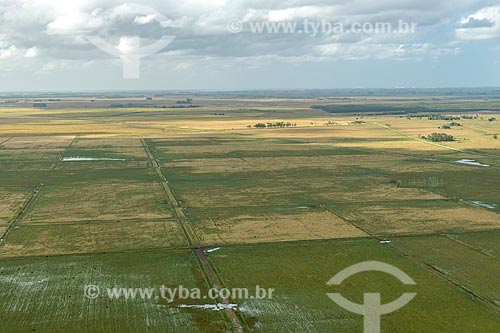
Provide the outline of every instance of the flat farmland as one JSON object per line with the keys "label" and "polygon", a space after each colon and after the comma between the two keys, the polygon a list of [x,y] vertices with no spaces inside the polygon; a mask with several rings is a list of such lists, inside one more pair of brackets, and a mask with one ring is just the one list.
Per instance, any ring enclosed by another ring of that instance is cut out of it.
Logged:
{"label": "flat farmland", "polygon": [[444,275],[458,285],[476,297],[480,297],[496,305],[500,304],[500,288],[495,277],[499,275],[500,271],[500,263],[496,257],[487,255],[459,241],[455,241],[461,237],[450,235],[448,237],[442,236],[400,238],[394,241],[394,246],[417,260],[431,267],[439,273]]}
{"label": "flat farmland", "polygon": [[[260,145],[250,140],[237,140],[233,143],[227,143],[225,139],[213,149],[214,138],[205,138],[176,146],[174,142],[154,144],[156,154],[161,157],[164,172],[195,226],[199,230],[200,238],[214,243],[218,237],[222,243],[238,238],[238,242],[245,242],[241,235],[251,235],[249,242],[268,241],[273,233],[278,241],[289,237],[296,240],[301,228],[294,224],[290,215],[301,216],[312,221],[327,221],[327,218],[315,219],[313,214],[308,216],[307,210],[313,207],[326,207],[343,218],[376,235],[432,233],[448,231],[458,231],[496,229],[500,226],[497,214],[462,201],[471,198],[469,188],[463,187],[469,194],[458,197],[445,190],[450,178],[447,163],[439,161],[432,163],[413,158],[411,152],[378,154],[372,149],[341,148],[320,146],[311,151],[307,145],[282,141],[282,148],[273,156],[272,150],[263,150]],[[317,228],[310,222],[305,228],[310,232],[302,239],[335,237],[344,237],[335,224],[322,224],[324,228]],[[468,167],[452,164],[456,172],[466,172]],[[437,184],[434,188],[432,182],[425,179],[437,179]],[[421,186],[409,180],[421,179]],[[409,170],[405,175],[400,173],[404,170]],[[358,236],[362,234],[356,233],[350,236]]]}
{"label": "flat farmland", "polygon": [[11,232],[3,247],[1,257],[15,257],[91,253],[111,252],[158,248],[182,248],[188,245],[183,235],[180,225],[176,221],[166,220],[164,221],[150,221],[146,222],[138,221],[107,222],[70,224],[40,225],[18,225]]}
{"label": "flat farmland", "polygon": [[[152,169],[140,139],[103,139],[47,136],[34,138],[20,137],[9,140],[10,147],[2,147],[2,151],[25,157],[5,162],[12,167],[5,169],[1,176],[9,186],[2,193],[3,214],[2,227],[3,232],[12,224],[8,239],[4,240],[1,257],[53,255],[80,253],[94,253],[155,248],[184,247],[187,243],[179,223],[173,216],[171,207]],[[40,155],[32,152],[41,150],[59,149],[48,155]],[[21,215],[15,216],[33,195],[33,200]],[[37,146],[50,148],[31,149]],[[38,187],[35,197],[32,191]]]}
{"label": "flat farmland", "polygon": [[[422,115],[337,113],[310,107],[319,103],[319,99],[249,99],[200,97],[200,108],[173,108],[177,98],[164,99],[157,107],[107,107],[112,103],[138,103],[141,99],[64,100],[46,109],[0,107],[0,287],[5,291],[0,302],[0,314],[8,331],[131,332],[362,332],[363,319],[335,305],[325,294],[337,289],[346,297],[361,303],[365,292],[381,292],[386,303],[411,290],[418,295],[406,308],[382,317],[382,332],[499,332],[500,295],[495,278],[500,272],[497,262],[500,257],[500,145],[495,136],[500,130],[494,111],[469,114],[445,109],[437,116]],[[103,297],[93,300],[83,297],[84,285],[135,287],[182,286],[202,288],[218,287],[254,289],[256,285],[276,289],[273,299],[226,299],[167,303],[153,299],[116,300]],[[336,273],[352,264],[375,259],[399,267],[418,283],[409,287],[382,273],[364,273],[348,279],[339,289],[325,284]],[[374,103],[379,111],[386,101],[369,97],[345,103],[335,99],[333,104],[359,111]],[[421,137],[440,131],[455,136],[454,142],[433,142]],[[461,124],[447,129],[449,116]],[[222,312],[217,302],[232,306]],[[388,111],[396,103],[387,101]]]}
{"label": "flat farmland", "polygon": [[171,217],[170,209],[162,196],[160,186],[155,183],[140,183],[136,182],[124,183],[100,183],[91,185],[80,183],[64,186],[47,186],[42,189],[35,206],[23,219],[21,224],[39,224],[68,223],[94,221],[147,220],[151,220]]}
{"label": "flat farmland", "polygon": [[500,221],[497,214],[488,210],[463,203],[445,200],[424,200],[420,201],[411,201],[371,203],[349,205],[341,204],[328,206],[350,221],[354,221],[373,234],[384,236],[395,234],[418,234],[452,232],[460,232],[477,230],[498,229],[500,225]]}
{"label": "flat farmland", "polygon": [[25,187],[5,187],[0,189],[0,234],[4,233],[8,226],[21,210],[24,204],[28,201],[32,194],[32,189]]}
{"label": "flat farmland", "polygon": [[[163,332],[167,331],[186,332],[200,331],[209,332],[223,331],[227,329],[227,324],[221,312],[205,312],[180,308],[161,299],[111,300],[106,297],[105,288],[124,286],[132,288],[182,285],[188,288],[199,288],[206,291],[207,286],[194,256],[187,250],[166,253],[150,252],[141,252],[43,258],[7,259],[0,260],[2,296],[0,308],[4,322],[3,329],[12,332],[42,331],[101,332],[117,331],[124,332]],[[103,295],[95,299],[84,298],[84,285],[95,285],[102,288]]]}
{"label": "flat farmland", "polygon": [[189,210],[188,215],[198,233],[203,245],[209,245],[254,243],[316,239],[345,238],[365,237],[368,235],[330,212],[323,209],[303,206],[295,207],[254,207],[220,208],[198,208]]}
{"label": "flat farmland", "polygon": [[[259,329],[265,332],[281,332],[285,331],[298,332],[310,331],[359,332],[363,330],[361,317],[348,312],[335,304],[327,297],[327,293],[339,292],[355,302],[362,303],[364,291],[383,291],[383,303],[398,298],[404,292],[416,292],[417,296],[412,303],[397,312],[384,316],[382,320],[382,331],[391,332],[421,332],[425,331],[442,332],[458,331],[469,332],[492,332],[497,331],[500,319],[495,312],[484,305],[480,305],[464,293],[459,293],[446,282],[397,254],[386,246],[373,240],[339,240],[295,243],[238,246],[227,247],[208,255],[209,259],[217,266],[226,286],[252,286],[259,285],[264,288],[275,286],[276,291],[272,300],[247,300],[242,305],[245,314],[254,321]],[[416,286],[404,286],[394,278],[389,279],[382,273],[366,272],[350,278],[341,287],[330,287],[325,284],[337,272],[349,266],[367,260],[380,260],[397,266],[412,276],[417,284]],[[442,306],[442,304],[453,304],[453,307]],[[358,289],[361,285],[363,292]]]}

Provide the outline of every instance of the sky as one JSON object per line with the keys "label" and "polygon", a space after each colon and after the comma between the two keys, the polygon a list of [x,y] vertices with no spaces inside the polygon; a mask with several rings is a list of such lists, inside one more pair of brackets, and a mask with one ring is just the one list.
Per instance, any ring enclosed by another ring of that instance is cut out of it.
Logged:
{"label": "sky", "polygon": [[103,0],[0,0],[0,91],[159,90],[186,90],[203,89],[226,90],[280,89],[387,88],[478,87],[500,87],[500,6],[497,0],[287,0],[144,0],[135,2]]}

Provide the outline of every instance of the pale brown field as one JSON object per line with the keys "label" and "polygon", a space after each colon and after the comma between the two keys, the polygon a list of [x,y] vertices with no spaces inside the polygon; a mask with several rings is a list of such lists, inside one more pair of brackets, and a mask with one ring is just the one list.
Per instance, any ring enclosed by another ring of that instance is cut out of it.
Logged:
{"label": "pale brown field", "polygon": [[281,213],[248,215],[233,216],[226,218],[214,218],[204,222],[197,231],[199,237],[204,245],[272,242],[302,240],[366,237],[365,233],[342,220],[342,219],[328,212],[322,211],[311,211],[298,209],[292,214],[285,214]]}
{"label": "pale brown field", "polygon": [[76,184],[72,186],[56,186],[43,188],[34,208],[22,221],[22,224],[48,224],[103,221],[140,220],[162,219],[171,217],[170,210],[161,195],[160,185],[153,183],[107,183],[105,184]]}
{"label": "pale brown field", "polygon": [[459,204],[436,206],[432,207],[420,206],[421,207],[398,205],[397,207],[372,204],[359,207],[354,206],[348,209],[344,216],[348,219],[354,220],[374,234],[380,235],[403,234],[426,234],[450,232],[462,232],[479,230],[500,229],[500,220],[498,214],[481,208],[467,206]]}
{"label": "pale brown field", "polygon": [[138,148],[142,148],[142,144],[139,138],[117,138],[109,137],[103,138],[95,137],[97,138],[81,137],[77,137],[71,147],[78,148],[119,148],[131,148],[133,147]]}
{"label": "pale brown field", "polygon": [[[8,224],[16,215],[20,210],[24,204],[29,198],[33,194],[30,190],[26,188],[20,188],[10,189],[8,187],[4,188],[0,188],[0,227],[5,228]],[[0,230],[0,235],[4,233]]]}
{"label": "pale brown field", "polygon": [[[446,195],[431,188],[398,188],[391,182],[393,173],[422,173],[423,179],[446,170],[459,173],[468,167],[454,164],[453,159],[470,157],[467,150],[478,147],[486,151],[500,148],[499,142],[491,137],[500,129],[497,122],[487,122],[488,114],[481,114],[482,119],[460,121],[464,126],[445,131],[458,137],[458,142],[434,144],[420,140],[419,136],[441,131],[437,128],[447,122],[391,116],[362,117],[363,124],[354,124],[355,116],[336,115],[307,108],[319,101],[312,99],[199,99],[205,105],[197,109],[125,109],[87,108],[77,114],[70,106],[44,110],[0,108],[0,115],[9,119],[0,124],[0,165],[8,172],[27,172],[34,171],[74,173],[75,182],[59,184],[53,180],[46,186],[19,226],[85,223],[119,221],[133,221],[144,223],[173,218],[158,182],[123,181],[122,170],[132,170],[136,173],[152,174],[151,166],[140,139],[149,138],[159,145],[155,148],[164,156],[157,158],[168,180],[173,170],[175,195],[186,209],[274,206],[279,208],[304,204],[325,205],[366,203],[362,210],[348,215],[364,223],[367,218],[377,221],[374,231],[393,233],[433,232],[450,228],[468,229],[497,228],[496,213],[480,208],[468,207],[406,207],[404,201],[427,201],[449,199]],[[360,236],[342,221],[324,223],[338,218],[329,213],[297,212],[292,214],[280,212],[269,214],[250,213],[222,218],[218,227],[225,243],[254,242],[327,238]],[[78,175],[87,172],[117,172],[115,180],[77,183]],[[127,162],[99,161],[61,162],[60,157],[76,157],[81,154],[87,157],[127,157]],[[290,122],[298,126],[291,128],[255,129],[253,124],[277,121]],[[182,173],[199,177],[216,177],[207,184],[183,182]],[[217,243],[218,235],[204,231],[200,233],[205,242]],[[243,178],[240,184],[223,182],[222,174]],[[401,202],[400,210],[384,206],[389,202]],[[14,212],[6,207],[4,220]],[[356,104],[369,102],[353,98],[351,102]],[[339,223],[335,231],[324,226]],[[372,99],[373,103],[383,103],[383,99]],[[334,150],[350,149],[336,155]],[[175,98],[167,99],[165,103],[175,103]],[[466,223],[474,215],[476,223]],[[316,154],[305,154],[312,149]]]}
{"label": "pale brown field", "polygon": [[182,247],[186,245],[180,225],[174,221],[160,221],[156,222],[111,222],[80,224],[31,225],[21,225],[15,228],[9,236],[9,240],[3,247],[0,256],[16,257],[29,256],[73,254],[86,253],[115,252],[142,249]]}
{"label": "pale brown field", "polygon": [[67,135],[69,136],[40,136],[18,137],[14,137],[9,140],[2,145],[2,148],[13,149],[42,149],[61,148],[66,147],[74,140],[75,136]]}
{"label": "pale brown field", "polygon": [[[373,188],[368,187],[364,190],[351,190],[347,187],[343,188],[339,186],[338,190],[334,192],[319,191],[318,197],[330,201],[338,202],[340,203],[390,201],[394,202],[398,201],[417,200],[437,200],[446,198],[441,195],[437,194],[425,189],[411,188],[397,188],[391,185],[377,184],[377,186]],[[340,185],[342,182],[340,179],[339,181]]]}

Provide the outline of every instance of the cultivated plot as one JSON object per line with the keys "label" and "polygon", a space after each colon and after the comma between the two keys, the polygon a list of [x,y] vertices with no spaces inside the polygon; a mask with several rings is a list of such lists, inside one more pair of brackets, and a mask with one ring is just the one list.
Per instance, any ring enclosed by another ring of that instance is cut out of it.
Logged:
{"label": "cultivated plot", "polygon": [[500,229],[500,220],[497,214],[486,209],[469,205],[464,203],[446,200],[416,200],[414,201],[371,203],[364,203],[349,205],[345,204],[329,205],[330,208],[348,220],[361,226],[372,234],[382,236],[394,234],[421,234],[451,232],[461,232],[475,230]]}
{"label": "cultivated plot", "polygon": [[171,214],[168,204],[162,195],[159,183],[145,183],[124,182],[120,183],[106,183],[94,184],[82,183],[71,186],[45,186],[31,212],[23,219],[22,224],[35,224],[39,223],[46,224],[82,222],[133,220],[140,220],[144,221],[158,219],[170,218]]}
{"label": "cultivated plot", "polygon": [[[251,286],[259,285],[264,288],[276,288],[272,299],[241,301],[239,305],[250,323],[262,332],[302,332],[306,331],[341,332],[363,331],[363,318],[347,311],[338,306],[327,297],[327,293],[339,292],[354,302],[363,303],[363,294],[367,292],[381,292],[383,304],[395,300],[405,292],[416,292],[417,296],[411,303],[396,312],[383,316],[381,324],[384,332],[421,332],[425,331],[440,332],[458,331],[463,332],[495,332],[500,324],[500,320],[495,311],[464,293],[460,293],[450,284],[374,240],[332,240],[324,241],[226,247],[209,255],[210,261],[217,267],[226,286]],[[384,273],[372,272],[362,273],[347,279],[341,287],[327,287],[326,282],[340,271],[352,265],[367,260],[379,260],[396,266],[416,280],[417,286],[403,286],[400,281]]]}
{"label": "cultivated plot", "polygon": [[196,232],[203,244],[211,245],[218,244],[235,244],[270,242],[311,239],[325,239],[336,238],[367,237],[365,233],[330,212],[323,209],[302,206],[296,207],[292,206],[286,207],[267,207],[260,207],[216,208],[212,209],[206,208],[190,209],[188,213]]}
{"label": "cultivated plot", "polygon": [[[197,263],[192,253],[183,251],[162,253],[156,252],[135,252],[79,256],[69,256],[45,258],[0,259],[0,286],[3,291],[0,305],[3,321],[3,330],[13,332],[41,331],[82,332],[108,332],[112,331],[129,332],[209,332],[224,331],[228,329],[226,322],[220,312],[183,309],[162,299],[109,299],[105,290],[113,287],[136,288],[158,288],[163,285],[172,287],[182,285],[190,289],[196,287],[206,291],[207,287]],[[84,285],[94,285],[99,287],[103,293],[96,300],[84,297]]]}
{"label": "cultivated plot", "polygon": [[[430,267],[458,285],[465,291],[470,293],[474,297],[479,297],[487,300],[494,306],[498,307],[500,304],[500,286],[496,277],[500,275],[500,263],[496,257],[490,256],[466,244],[459,241],[461,237],[451,235],[447,237],[443,236],[421,237],[407,237],[398,239],[393,242],[395,247],[419,261]],[[481,236],[474,233],[471,235],[477,239],[476,244],[479,245]]]}
{"label": "cultivated plot", "polygon": [[28,201],[32,194],[33,189],[26,187],[2,187],[0,190],[0,236],[3,235],[10,223],[12,223],[17,216],[20,212],[27,201]]}
{"label": "cultivated plot", "polygon": [[165,220],[167,221],[131,222],[109,222],[74,224],[36,225],[18,225],[10,233],[3,245],[0,256],[7,257],[42,256],[52,255],[114,252],[156,248],[181,248],[188,245],[180,226],[177,221]]}

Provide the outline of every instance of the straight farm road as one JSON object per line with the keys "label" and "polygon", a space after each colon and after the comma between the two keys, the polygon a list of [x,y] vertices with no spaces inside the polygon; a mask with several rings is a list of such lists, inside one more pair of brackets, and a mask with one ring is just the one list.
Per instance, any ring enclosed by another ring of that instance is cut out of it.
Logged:
{"label": "straight farm road", "polygon": [[[201,269],[211,287],[219,291],[221,290],[221,282],[212,268],[205,255],[204,249],[197,244],[199,244],[199,240],[184,212],[172,189],[166,179],[157,160],[152,153],[148,145],[144,139],[141,139],[141,141],[153,168],[158,177],[167,198],[174,210],[176,216],[180,224],[187,241],[192,250],[195,254]],[[226,307],[224,309],[225,313],[230,320],[234,331],[237,332],[242,332],[249,331],[249,329],[244,329],[245,323],[233,308]],[[220,297],[220,302],[225,305],[230,304],[229,299]]]}

